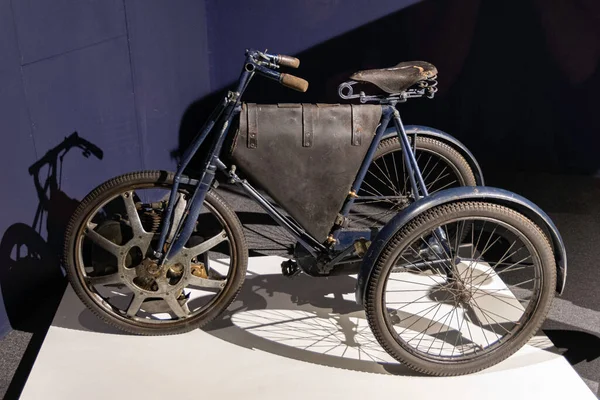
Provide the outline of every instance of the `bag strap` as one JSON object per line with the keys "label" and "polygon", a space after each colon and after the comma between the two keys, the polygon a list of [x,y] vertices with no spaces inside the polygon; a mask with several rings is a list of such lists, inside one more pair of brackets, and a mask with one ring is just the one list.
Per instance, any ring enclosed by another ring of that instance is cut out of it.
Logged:
{"label": "bag strap", "polygon": [[312,104],[303,104],[303,130],[302,143],[303,147],[311,147],[313,142],[314,132],[314,121],[316,118],[316,111],[317,113],[316,105]]}
{"label": "bag strap", "polygon": [[248,136],[247,137],[247,147],[251,149],[256,149],[258,145],[258,139],[257,141],[258,131],[258,104],[248,104],[247,115]]}
{"label": "bag strap", "polygon": [[361,135],[363,128],[358,120],[358,116],[356,114],[354,109],[354,105],[351,105],[351,127],[352,131],[351,144],[354,146],[361,146],[362,140],[362,135]]}

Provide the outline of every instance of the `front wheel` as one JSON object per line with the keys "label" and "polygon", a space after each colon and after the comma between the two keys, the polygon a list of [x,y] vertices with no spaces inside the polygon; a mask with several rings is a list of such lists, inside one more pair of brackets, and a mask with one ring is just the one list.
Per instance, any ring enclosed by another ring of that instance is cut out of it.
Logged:
{"label": "front wheel", "polygon": [[[173,181],[173,174],[159,171],[145,171],[128,174],[111,179],[94,190],[84,199],[74,214],[67,228],[64,257],[64,262],[71,285],[84,304],[105,322],[127,332],[148,335],[161,335],[185,332],[205,324],[225,310],[238,293],[245,277],[248,252],[241,225],[235,214],[218,194],[212,191],[208,192],[193,235],[179,254],[172,257],[163,265],[157,265],[148,256],[158,240]],[[179,186],[174,215],[174,227],[196,187],[183,183]]]}
{"label": "front wheel", "polygon": [[479,371],[502,361],[523,346],[541,326],[552,302],[556,280],[556,268],[552,249],[545,235],[537,225],[519,213],[506,207],[484,202],[463,201],[434,207],[420,215],[399,230],[388,243],[376,262],[367,286],[365,306],[369,324],[381,346],[397,360],[420,372],[435,375],[459,375]]}

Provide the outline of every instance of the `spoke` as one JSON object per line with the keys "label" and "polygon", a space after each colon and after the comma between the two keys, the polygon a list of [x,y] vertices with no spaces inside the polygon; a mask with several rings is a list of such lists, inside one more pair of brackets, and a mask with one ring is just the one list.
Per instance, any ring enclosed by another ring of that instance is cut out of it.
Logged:
{"label": "spoke", "polygon": [[165,302],[167,303],[175,315],[180,318],[184,318],[190,315],[190,311],[187,304],[187,300],[182,306],[173,294],[171,294],[164,297]]}
{"label": "spoke", "polygon": [[[372,192],[367,190],[361,185],[361,189],[360,190],[361,192],[365,192],[370,195],[376,197],[377,197],[379,202],[388,202],[391,204],[395,205],[395,203],[388,198],[391,196],[385,196],[379,192],[375,193]],[[363,181],[363,183],[369,184],[367,182]],[[363,204],[365,203],[361,203],[359,204]]]}
{"label": "spoke", "polygon": [[[453,314],[455,308],[453,308],[448,312],[439,318],[439,319],[446,317],[443,323],[440,323],[440,328],[436,334],[434,335],[430,335],[433,339],[428,349],[427,348],[427,352],[428,354],[434,344],[438,339],[439,334],[440,336],[441,331],[444,327],[445,325],[448,329],[449,327],[445,324],[448,320],[449,316]],[[443,348],[443,343],[442,346]]]}
{"label": "spoke", "polygon": [[[513,284],[508,287],[499,289],[483,290],[479,290],[482,294],[478,296],[471,297],[475,300],[482,297],[489,295],[495,298],[498,296],[493,296],[494,293],[502,292],[503,291],[507,291],[514,295],[514,293],[511,289],[511,288],[515,288],[520,286],[531,282],[537,281],[541,278],[533,278],[528,280],[517,284]],[[532,289],[528,289],[518,288],[522,290],[533,291]],[[521,300],[517,299],[519,302],[524,301],[528,301],[525,299]]]}
{"label": "spoke", "polygon": [[193,275],[190,275],[188,280],[189,282],[189,286],[199,287],[204,288],[215,288],[220,289],[224,287],[228,280],[215,280],[203,278]]}
{"label": "spoke", "polygon": [[456,224],[456,232],[455,251],[458,256],[459,254],[459,247],[462,243],[462,237],[464,230],[465,225],[466,223],[463,219],[461,229],[459,234],[459,223],[462,221],[458,220]]}
{"label": "spoke", "polygon": [[128,305],[127,314],[129,317],[133,317],[136,315],[145,299],[140,295],[136,295],[134,294],[129,306]]}
{"label": "spoke", "polygon": [[[463,325],[464,325],[466,313],[463,308],[463,316],[462,321],[459,326],[456,341],[455,339],[454,348],[453,346],[451,357],[454,355],[454,351],[455,351],[458,344],[458,341],[460,337],[461,346],[463,345],[462,336],[463,338],[462,329]],[[457,321],[458,319],[458,314],[457,316]],[[465,353],[463,352],[462,352],[463,354]]]}
{"label": "spoke", "polygon": [[390,183],[394,189],[394,192],[398,193],[396,189],[398,189],[394,184],[391,179],[392,177],[387,165],[386,157],[385,156],[381,158],[387,172],[386,178]]}
{"label": "spoke", "polygon": [[[368,193],[372,195],[377,196],[385,197],[384,195],[372,186],[369,182],[365,181],[363,181],[363,184],[365,184],[369,186],[372,190],[376,192],[377,193],[373,193],[368,191],[364,189],[363,190]],[[362,185],[361,186],[362,188]]]}
{"label": "spoke", "polygon": [[432,303],[432,302],[436,303],[433,307],[440,303],[433,301],[421,302],[417,301],[420,300],[430,295],[427,292],[426,294],[410,302],[387,302],[386,300],[386,304],[393,304],[397,303],[401,304],[406,303],[405,305],[395,309],[395,311],[399,311],[411,304],[428,303]]}
{"label": "spoke", "polygon": [[[428,154],[429,156],[425,165],[421,170],[422,172],[422,176],[425,176],[426,171],[429,164],[431,162],[432,156],[431,154]],[[417,166],[418,164],[418,158],[417,161]],[[425,177],[423,180],[425,181]]]}
{"label": "spoke", "polygon": [[133,197],[134,197],[134,191],[130,192],[124,193],[121,196],[125,205],[126,210],[129,222],[134,234],[139,235],[146,233],[141,222]]}
{"label": "spoke", "polygon": [[[387,183],[385,182],[381,179],[375,174],[372,171],[368,170],[368,173],[374,176],[375,178],[376,179],[384,185],[388,187],[395,195],[399,195],[399,194],[395,188],[396,187],[391,186]],[[390,183],[390,184],[394,185],[393,184],[389,179],[387,179]],[[375,163],[373,164],[377,166]],[[381,170],[379,167],[378,168]]]}
{"label": "spoke", "polygon": [[[494,329],[494,324],[493,324],[489,321],[488,317],[494,321],[496,325],[500,327],[506,331],[510,333],[510,332],[499,323],[495,320],[492,317],[482,310],[476,302],[473,302],[475,306],[475,307],[479,309],[486,320],[487,322],[487,326],[485,327],[489,327],[496,336],[497,339],[500,343],[504,335],[499,335]],[[483,329],[482,325],[480,327]]]}
{"label": "spoke", "polygon": [[458,182],[457,180],[453,180],[447,184],[433,191],[429,192],[429,196],[430,195],[434,193],[438,192],[453,184]]}
{"label": "spoke", "polygon": [[[492,310],[485,309],[480,306],[475,302],[473,302],[479,310],[483,313],[487,314],[497,325],[501,325],[500,323],[491,317],[491,315],[494,315],[502,319],[515,325],[519,325],[518,321],[515,321],[507,318],[496,313],[491,311]],[[503,327],[507,332],[511,332],[507,330],[507,329]]]}
{"label": "spoke", "polygon": [[442,307],[442,304],[439,304],[439,305],[430,321],[428,325],[425,329],[410,340],[407,343],[414,339],[420,335],[421,335],[421,337],[415,348],[416,349],[418,350],[421,343],[426,334],[436,321],[435,318],[437,314]]}
{"label": "spoke", "polygon": [[[486,242],[486,243],[483,250],[480,254],[478,258],[470,263],[468,269],[472,270],[469,277],[470,281],[471,286],[472,285],[473,279],[473,272],[476,268],[471,268],[474,262],[476,264],[480,262],[484,254],[496,244],[496,243],[503,237],[499,235],[497,239],[488,247],[489,241],[493,236],[497,228],[498,227],[495,227],[492,233]],[[485,280],[486,279],[490,276],[492,271],[495,269],[491,268],[490,269],[490,270],[486,276]]]}
{"label": "spoke", "polygon": [[[524,260],[525,261],[533,256],[531,254],[526,257],[515,263],[501,270],[501,271],[497,273],[504,273],[508,271],[512,271],[516,269],[513,269],[513,266],[514,267],[521,264]],[[521,267],[524,268],[534,266],[534,264],[529,264],[525,267]],[[520,269],[522,268],[518,268],[517,270]]]}
{"label": "spoke", "polygon": [[[522,312],[524,311],[523,308],[517,307],[516,305],[512,304],[500,297],[496,296],[490,296],[493,298],[507,305],[512,307],[517,310]],[[486,297],[482,295],[483,296],[477,297],[479,298]],[[474,302],[477,306],[477,302],[474,301]],[[520,301],[519,300],[515,298],[515,300]],[[519,303],[519,305],[521,305],[520,302]]]}
{"label": "spoke", "polygon": [[202,254],[213,248],[219,244],[227,239],[227,234],[225,230],[222,230],[220,233],[209,239],[189,249],[188,254],[190,256],[189,258]]}
{"label": "spoke", "polygon": [[119,274],[115,272],[111,274],[100,276],[86,276],[85,279],[89,284],[94,286],[97,285],[101,285],[118,284],[123,283],[121,279]]}
{"label": "spoke", "polygon": [[424,175],[423,181],[425,182],[427,179],[435,169],[435,167],[439,164],[440,160],[438,160],[431,169],[431,170],[425,177]]}
{"label": "spoke", "polygon": [[[412,314],[411,317],[409,317],[403,320],[405,321],[411,318],[412,317],[419,316],[419,318],[407,327],[400,333],[397,335],[400,336],[409,329],[424,318],[430,312],[437,306],[440,305],[436,303],[436,304],[418,312],[416,314]],[[425,312],[426,313],[420,316],[418,315],[423,312],[424,310]]]}
{"label": "spoke", "polygon": [[400,184],[397,167],[395,160],[395,156],[394,152],[391,153],[392,159],[392,160],[394,168],[397,185],[398,189],[400,189]]}
{"label": "spoke", "polygon": [[[447,329],[441,346],[439,356],[440,354],[440,357],[444,347],[444,343],[449,343],[447,340],[448,334],[452,328],[452,317],[451,317],[449,322],[448,329]],[[458,321],[458,313],[459,315],[458,307],[454,307],[452,316],[454,316],[454,312],[456,312],[456,313],[457,323]]]}
{"label": "spoke", "polygon": [[434,180],[427,185],[425,186],[429,189],[434,184],[447,176],[449,176],[450,173],[443,174],[446,170],[448,167],[449,166],[445,166],[442,170],[437,176]]}
{"label": "spoke", "polygon": [[110,253],[118,257],[120,256],[121,246],[118,245],[112,242],[95,231],[91,229],[86,229],[85,236],[97,245],[105,250]]}

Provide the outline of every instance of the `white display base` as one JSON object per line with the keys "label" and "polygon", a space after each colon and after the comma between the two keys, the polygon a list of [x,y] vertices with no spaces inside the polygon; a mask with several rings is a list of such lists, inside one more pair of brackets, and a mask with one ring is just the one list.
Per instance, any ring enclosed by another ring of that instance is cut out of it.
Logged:
{"label": "white display base", "polygon": [[66,292],[22,393],[21,399],[195,399],[204,398],[235,399],[377,398],[393,395],[408,399],[502,399],[569,398],[581,400],[596,398],[564,358],[556,353],[546,337],[535,337],[529,344],[504,362],[477,374],[448,378],[428,377],[416,374],[391,359],[374,340],[362,311],[354,302],[354,278],[345,276],[317,279],[304,276],[291,280],[280,275],[281,256],[251,257],[244,289],[227,314],[204,329],[177,336],[147,337],[124,335],[104,324],[85,308],[69,287]]}

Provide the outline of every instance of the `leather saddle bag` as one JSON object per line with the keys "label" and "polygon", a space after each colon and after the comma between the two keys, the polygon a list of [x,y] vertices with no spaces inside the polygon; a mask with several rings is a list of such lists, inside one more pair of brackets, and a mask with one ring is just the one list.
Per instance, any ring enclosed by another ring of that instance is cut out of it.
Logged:
{"label": "leather saddle bag", "polygon": [[298,104],[242,104],[238,131],[233,140],[231,155],[234,162],[249,180],[265,191],[310,234],[320,241],[325,240],[334,224],[371,143],[383,112],[380,105]]}

